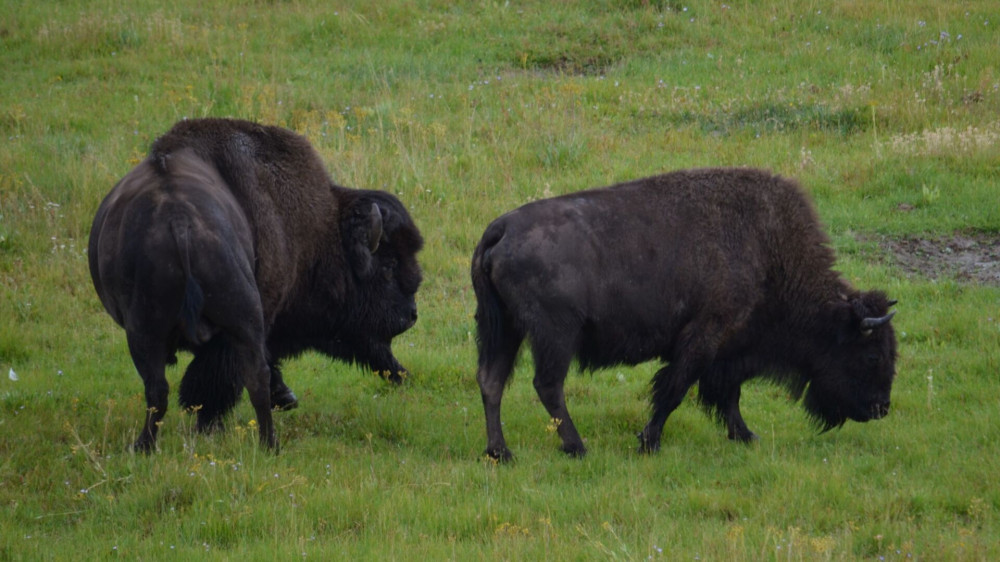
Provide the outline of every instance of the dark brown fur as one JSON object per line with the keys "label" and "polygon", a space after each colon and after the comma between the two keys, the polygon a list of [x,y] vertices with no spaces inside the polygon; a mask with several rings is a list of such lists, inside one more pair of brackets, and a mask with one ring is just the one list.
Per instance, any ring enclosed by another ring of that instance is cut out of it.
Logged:
{"label": "dark brown fur", "polygon": [[90,235],[89,260],[95,288],[110,315],[126,330],[130,352],[146,388],[148,415],[135,447],[147,451],[155,447],[156,427],[166,410],[168,389],[163,367],[175,361],[176,349],[188,349],[195,355],[181,383],[181,406],[198,408],[198,428],[211,429],[234,404],[245,386],[257,413],[262,443],[276,447],[270,407],[294,407],[298,401],[281,379],[280,360],[309,349],[363,364],[398,383],[405,370],[391,353],[391,338],[409,328],[416,319],[415,294],[422,278],[415,258],[423,239],[399,200],[389,193],[343,188],[331,182],[320,159],[306,139],[285,129],[236,120],[201,119],[181,122],[154,143],[149,156],[118,183],[98,208]]}
{"label": "dark brown fur", "polygon": [[[551,416],[559,420],[558,430],[567,453],[581,455],[586,450],[564,404],[563,383],[573,357],[584,369],[657,360],[667,363],[652,380],[652,418],[639,437],[641,450],[657,450],[663,423],[697,381],[701,402],[725,422],[730,438],[743,441],[755,439],[739,412],[740,385],[747,379],[763,375],[786,385],[798,397],[809,387],[804,406],[825,430],[840,425],[847,419],[866,420],[886,414],[894,371],[895,341],[888,309],[890,303],[881,292],[860,293],[831,269],[835,259],[811,204],[795,182],[752,169],[704,169],[683,171],[530,203],[495,220],[486,230],[472,258],[472,279],[478,302],[479,381],[486,414],[489,456],[510,459],[500,424],[500,400],[522,340],[530,341],[535,364],[535,388]],[[866,336],[860,325],[865,318],[877,326]]]}

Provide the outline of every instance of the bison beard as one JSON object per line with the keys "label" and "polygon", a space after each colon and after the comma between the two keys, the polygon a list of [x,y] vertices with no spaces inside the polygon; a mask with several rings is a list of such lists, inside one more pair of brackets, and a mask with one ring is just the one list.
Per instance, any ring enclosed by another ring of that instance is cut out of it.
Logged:
{"label": "bison beard", "polygon": [[889,300],[880,292],[858,292],[832,269],[834,257],[811,204],[795,182],[755,169],[705,169],[678,172],[530,203],[499,218],[489,225],[473,254],[471,276],[477,299],[478,379],[486,416],[487,455],[500,460],[510,459],[500,420],[501,399],[523,340],[529,340],[535,364],[534,388],[550,416],[556,420],[564,452],[579,456],[586,450],[566,407],[562,384],[574,357],[584,369],[659,360],[666,364],[652,377],[650,421],[639,435],[641,452],[658,450],[663,423],[695,383],[699,384],[699,402],[722,421],[730,439],[748,442],[756,439],[738,409],[742,382],[760,376],[784,385],[797,400],[805,393],[804,407],[822,431],[841,426],[847,420],[867,421],[887,415],[896,354]]}
{"label": "bison beard", "polygon": [[262,444],[278,448],[270,409],[295,407],[298,399],[282,380],[281,361],[310,349],[347,361],[360,363],[398,383],[406,371],[392,355],[391,340],[416,322],[415,294],[422,279],[416,256],[423,243],[418,230],[400,201],[389,193],[343,188],[331,182],[322,163],[306,139],[290,131],[237,120],[205,119],[180,122],[153,144],[149,157],[120,180],[100,205],[94,220],[88,249],[91,274],[98,295],[112,319],[125,328],[130,353],[145,386],[148,414],[134,448],[152,451],[168,400],[165,365],[175,363],[178,348],[194,353],[180,386],[180,405],[197,411],[199,430],[216,428],[246,387],[256,414]]}

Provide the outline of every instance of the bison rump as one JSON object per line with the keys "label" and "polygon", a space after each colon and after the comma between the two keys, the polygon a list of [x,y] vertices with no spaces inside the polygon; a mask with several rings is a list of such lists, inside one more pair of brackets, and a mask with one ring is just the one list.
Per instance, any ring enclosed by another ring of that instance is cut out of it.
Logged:
{"label": "bison rump", "polygon": [[241,210],[212,166],[189,150],[182,150],[159,162],[147,159],[118,183],[100,206],[91,233],[89,259],[96,290],[110,315],[125,328],[131,356],[145,384],[149,409],[145,425],[135,445],[143,451],[153,447],[159,421],[166,411],[168,389],[164,371],[178,346],[195,350],[197,359],[189,366],[181,386],[181,403],[188,406],[200,406],[199,425],[205,428],[234,405],[244,385],[250,392],[265,443],[274,444],[268,397],[268,374],[265,360],[263,315],[253,273],[254,258],[250,230]]}

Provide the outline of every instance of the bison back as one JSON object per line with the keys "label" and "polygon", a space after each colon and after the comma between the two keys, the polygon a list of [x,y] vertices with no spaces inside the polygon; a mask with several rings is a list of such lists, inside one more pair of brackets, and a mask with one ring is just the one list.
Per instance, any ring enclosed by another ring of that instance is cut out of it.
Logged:
{"label": "bison back", "polygon": [[337,221],[340,210],[331,181],[321,159],[306,138],[286,129],[241,120],[208,118],[181,121],[154,143],[150,157],[153,162],[163,162],[179,151],[191,150],[217,170],[225,185],[240,208],[249,226],[256,255],[255,276],[268,325],[289,304],[289,300],[308,280],[309,273],[318,261],[338,256],[340,243]]}
{"label": "bison back", "polygon": [[799,263],[820,261],[823,267],[833,262],[812,208],[795,183],[758,170],[710,169],[685,171],[533,202],[500,217],[487,230],[480,247],[496,232],[504,232],[489,248],[488,269],[480,268],[512,322],[523,327],[533,340],[556,339],[573,348],[584,367],[643,362],[656,357],[671,360],[683,328],[696,319],[727,318],[730,328],[722,337],[736,336],[769,297],[781,293],[778,286]]}

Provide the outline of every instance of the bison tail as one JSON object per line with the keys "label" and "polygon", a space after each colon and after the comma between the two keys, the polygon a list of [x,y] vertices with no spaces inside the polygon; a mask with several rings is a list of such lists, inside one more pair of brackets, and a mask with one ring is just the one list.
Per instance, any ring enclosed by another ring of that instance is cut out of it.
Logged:
{"label": "bison tail", "polygon": [[198,329],[201,313],[204,303],[204,292],[192,273],[190,259],[189,226],[186,221],[176,220],[171,223],[171,228],[177,248],[185,281],[184,296],[178,319],[185,337],[194,344],[202,343],[198,333]]}
{"label": "bison tail", "polygon": [[200,286],[194,278],[190,274],[186,274],[184,299],[180,313],[180,321],[185,337],[190,341],[194,343],[199,343],[199,338],[197,329],[204,301],[204,295]]}
{"label": "bison tail", "polygon": [[476,334],[480,367],[490,364],[500,355],[504,353],[504,342],[508,340],[511,327],[505,306],[492,281],[491,272],[491,250],[503,237],[504,231],[494,223],[485,232],[473,255],[471,276],[474,290],[477,300],[477,307],[475,315],[477,330]]}
{"label": "bison tail", "polygon": [[237,404],[241,395],[243,375],[241,371],[243,363],[239,354],[225,336],[220,334],[198,348],[180,383],[179,400],[181,408],[198,411],[198,427],[207,430],[218,418],[227,413]]}

